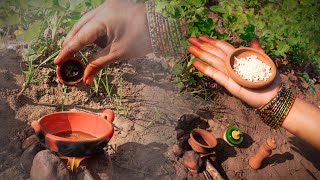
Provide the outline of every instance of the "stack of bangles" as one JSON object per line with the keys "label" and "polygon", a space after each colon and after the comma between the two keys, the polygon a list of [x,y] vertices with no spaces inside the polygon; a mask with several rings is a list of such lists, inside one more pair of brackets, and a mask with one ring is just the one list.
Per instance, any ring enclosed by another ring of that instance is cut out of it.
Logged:
{"label": "stack of bangles", "polygon": [[289,113],[293,105],[295,100],[295,96],[293,94],[290,90],[286,88],[284,83],[282,83],[280,88],[276,96],[272,99],[265,105],[264,105],[257,109],[257,111],[261,118],[263,122],[272,128],[277,129],[282,126],[282,124],[285,119]]}

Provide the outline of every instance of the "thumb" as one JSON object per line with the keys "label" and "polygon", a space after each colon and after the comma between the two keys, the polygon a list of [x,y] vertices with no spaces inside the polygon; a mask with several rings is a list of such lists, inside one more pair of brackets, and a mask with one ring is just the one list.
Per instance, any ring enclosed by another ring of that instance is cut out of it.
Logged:
{"label": "thumb", "polygon": [[122,54],[116,51],[111,52],[110,49],[111,46],[108,46],[108,47],[104,49],[96,54],[90,59],[84,72],[83,81],[84,84],[90,86],[92,83],[96,74],[104,67],[109,64],[117,60],[119,60]]}
{"label": "thumb", "polygon": [[264,53],[264,51],[261,46],[259,42],[255,37],[250,43],[250,47],[258,50]]}

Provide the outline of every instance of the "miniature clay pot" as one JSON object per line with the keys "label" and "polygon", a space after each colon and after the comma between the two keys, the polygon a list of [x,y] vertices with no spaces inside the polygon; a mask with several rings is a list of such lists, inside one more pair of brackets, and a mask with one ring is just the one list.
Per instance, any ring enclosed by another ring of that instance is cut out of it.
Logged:
{"label": "miniature clay pot", "polygon": [[238,128],[234,127],[230,127],[225,131],[223,139],[224,137],[224,139],[229,145],[234,146],[240,145],[243,141],[244,140],[242,131]]}
{"label": "miniature clay pot", "polygon": [[83,62],[78,58],[74,57],[68,57],[68,59],[60,65],[57,65],[56,71],[57,77],[60,83],[70,86],[73,86],[81,83],[83,78],[85,66]]}
{"label": "miniature clay pot", "polygon": [[214,147],[217,145],[217,141],[214,135],[207,131],[202,129],[193,129],[190,134],[190,137],[188,141],[193,150],[199,153],[207,153],[212,152]]}
{"label": "miniature clay pot", "polygon": [[[228,74],[235,82],[244,87],[257,89],[258,88],[262,88],[267,86],[271,84],[274,79],[276,75],[277,71],[276,67],[274,63],[270,58],[270,57],[263,53],[253,48],[243,47],[235,49],[233,53],[229,54],[226,60],[226,69]],[[263,81],[252,82],[244,79],[237,74],[234,70],[233,67],[236,62],[235,57],[240,58],[245,58],[251,55],[256,55],[260,61],[261,61],[271,67],[271,75],[267,80]]]}
{"label": "miniature clay pot", "polygon": [[31,123],[31,125],[35,132],[37,137],[42,144],[52,151],[56,152],[60,155],[71,157],[77,157],[90,156],[96,153],[101,151],[103,147],[105,147],[109,140],[112,138],[114,131],[112,124],[114,117],[114,112],[108,109],[102,112],[103,117],[98,115],[84,112],[57,112],[44,116],[38,120]]}
{"label": "miniature clay pot", "polygon": [[262,163],[264,159],[272,154],[272,150],[275,150],[277,147],[276,142],[274,138],[268,138],[266,142],[260,146],[257,152],[254,156],[249,159],[249,165],[252,169],[256,170],[260,168]]}

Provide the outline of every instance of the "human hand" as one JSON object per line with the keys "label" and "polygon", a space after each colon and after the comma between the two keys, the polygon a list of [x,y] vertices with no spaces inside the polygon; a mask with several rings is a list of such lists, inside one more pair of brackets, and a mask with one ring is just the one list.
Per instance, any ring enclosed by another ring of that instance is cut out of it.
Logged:
{"label": "human hand", "polygon": [[[278,72],[272,84],[264,88],[260,89],[251,89],[243,87],[238,84],[229,77],[226,70],[225,65],[225,61],[228,55],[232,53],[235,48],[230,44],[224,41],[210,38],[210,37],[202,35],[201,37],[195,38],[192,37],[187,40],[192,44],[188,47],[188,51],[195,56],[199,58],[209,64],[209,66],[202,62],[197,60],[192,63],[194,67],[206,75],[212,78],[218,83],[223,86],[232,94],[241,100],[245,102],[251,106],[257,108],[262,106],[266,104],[275,97],[280,87],[281,81],[280,76]],[[263,51],[259,43],[256,40],[250,44],[250,47]]]}
{"label": "human hand", "polygon": [[95,54],[90,58],[84,73],[83,80],[84,84],[89,85],[93,82],[94,76],[106,65],[118,60],[142,56],[152,51],[151,47],[151,43],[148,30],[145,5],[141,3],[132,3],[127,0],[109,0],[95,9],[85,14],[73,27],[65,39],[60,52],[54,62],[57,65],[61,65],[66,60],[68,56],[72,56],[76,52],[88,44],[95,43],[103,49]]}

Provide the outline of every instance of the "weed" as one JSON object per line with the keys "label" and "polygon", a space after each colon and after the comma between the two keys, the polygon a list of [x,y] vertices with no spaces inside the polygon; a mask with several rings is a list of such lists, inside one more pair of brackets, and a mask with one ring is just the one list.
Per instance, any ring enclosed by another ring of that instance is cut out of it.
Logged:
{"label": "weed", "polygon": [[[316,71],[314,72],[307,72],[308,75],[320,79],[319,63],[320,59],[320,46],[317,40],[320,39],[320,28],[317,24],[320,20],[320,15],[318,10],[320,5],[316,0],[304,1],[282,1],[262,2],[255,0],[248,0],[244,1],[240,0],[222,0],[217,4],[211,6],[208,0],[188,0],[184,1],[172,0],[156,0],[157,4],[156,10],[166,16],[172,18],[183,18],[187,21],[189,28],[189,32],[188,36],[197,36],[205,34],[211,37],[233,42],[236,46],[240,44],[244,46],[248,46],[250,41],[255,37],[259,38],[261,45],[268,54],[274,57],[284,57],[288,56],[298,63],[300,67],[306,66],[309,60]],[[180,89],[188,89],[189,85],[199,84],[198,82],[194,82],[196,78],[193,69],[189,67],[193,59],[189,57],[186,64],[184,59],[178,63],[174,71],[175,79]],[[218,15],[218,20],[213,21],[212,14]],[[195,92],[206,93],[207,91],[202,90],[202,87],[198,85],[200,90]],[[303,75],[304,78],[311,84],[307,76]],[[216,32],[216,28],[223,29]],[[185,47],[189,44],[185,42]]]}
{"label": "weed", "polygon": [[63,85],[63,95],[61,99],[61,111],[64,111],[64,105],[65,99],[67,92],[68,86]]}

